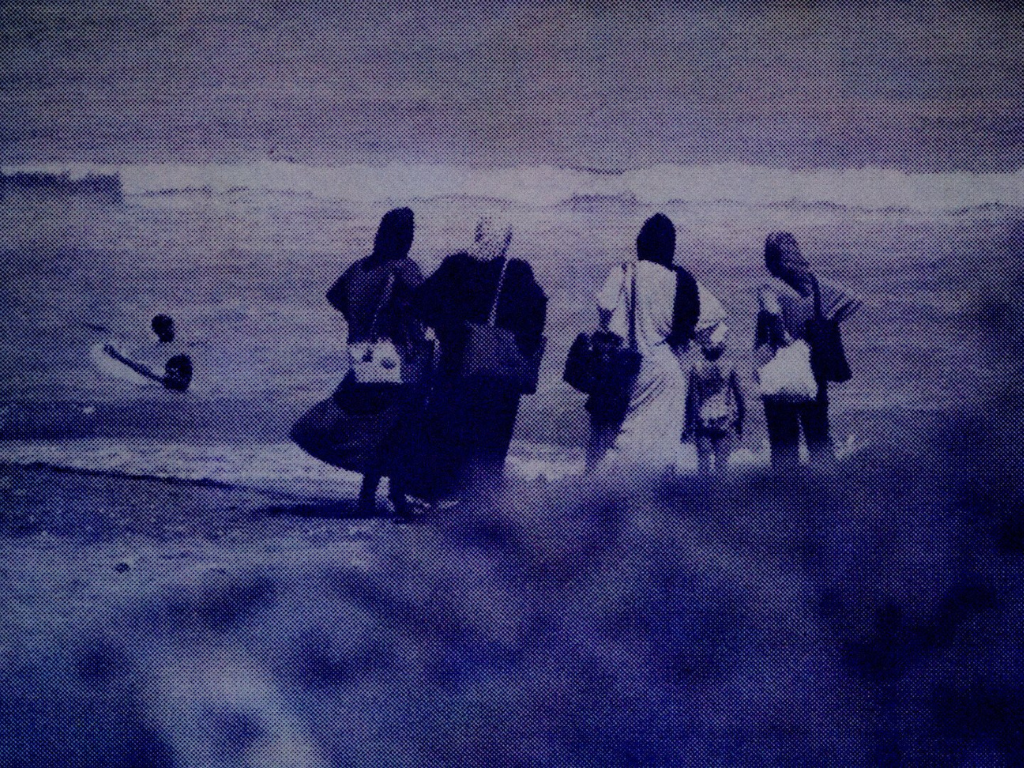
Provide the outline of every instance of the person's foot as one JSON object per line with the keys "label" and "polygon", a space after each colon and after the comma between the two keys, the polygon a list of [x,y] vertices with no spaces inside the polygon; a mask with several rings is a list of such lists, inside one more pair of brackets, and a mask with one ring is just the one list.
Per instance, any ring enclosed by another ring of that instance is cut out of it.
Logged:
{"label": "person's foot", "polygon": [[357,514],[361,517],[371,517],[375,516],[377,512],[376,507],[376,497],[360,495],[357,502]]}
{"label": "person's foot", "polygon": [[412,506],[403,495],[402,497],[391,497],[390,500],[393,507],[396,519],[402,522],[409,522],[415,519]]}

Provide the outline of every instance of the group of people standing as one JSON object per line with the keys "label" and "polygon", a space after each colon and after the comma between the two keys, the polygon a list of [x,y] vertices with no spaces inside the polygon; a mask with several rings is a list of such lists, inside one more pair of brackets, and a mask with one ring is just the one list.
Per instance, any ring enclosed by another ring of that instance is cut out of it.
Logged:
{"label": "group of people standing", "polygon": [[[356,385],[351,372],[334,399],[357,397],[363,406],[377,398],[401,410],[365,469],[359,504],[371,513],[381,476],[390,476],[390,497],[399,515],[409,515],[408,493],[432,502],[473,486],[485,492],[499,487],[523,391],[498,378],[485,382],[464,377],[462,362],[469,324],[488,322],[510,332],[525,355],[543,349],[547,299],[528,262],[507,256],[512,230],[488,217],[479,222],[471,248],[447,257],[427,279],[409,255],[415,228],[413,211],[401,208],[390,211],[380,221],[372,253],[350,265],[326,295],[348,323],[349,345],[386,337],[394,346],[402,367],[401,383]],[[741,436],[746,407],[741,379],[727,352],[727,314],[722,302],[675,260],[676,232],[670,218],[658,213],[644,222],[636,241],[636,262],[614,266],[596,298],[599,327],[607,334],[630,341],[640,359],[623,407],[610,419],[590,402],[591,424],[586,463],[591,472],[614,466],[652,469],[673,464],[681,440],[695,442],[701,471],[723,471],[736,438]],[[765,242],[765,265],[771,278],[760,289],[755,350],[767,357],[805,337],[808,318],[823,315],[838,323],[856,312],[861,302],[838,284],[815,277],[791,233],[772,233]],[[820,380],[817,397],[807,403],[764,400],[773,467],[784,468],[799,462],[798,444],[801,426],[813,461],[826,462],[835,458],[828,430],[828,382]],[[690,346],[700,349],[688,366]]]}

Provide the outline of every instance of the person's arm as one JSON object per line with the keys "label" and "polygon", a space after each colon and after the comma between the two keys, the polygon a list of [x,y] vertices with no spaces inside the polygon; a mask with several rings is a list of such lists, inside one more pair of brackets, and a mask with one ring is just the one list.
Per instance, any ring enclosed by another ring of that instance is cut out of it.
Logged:
{"label": "person's arm", "polygon": [[863,305],[863,300],[844,286],[829,280],[825,281],[818,279],[822,300],[823,313],[825,317],[839,323],[843,322],[851,317],[859,311]]}
{"label": "person's arm", "polygon": [[163,384],[164,382],[164,377],[154,373],[151,369],[146,366],[131,360],[122,355],[110,344],[106,344],[103,349],[107,355],[127,366],[140,375]]}
{"label": "person's arm", "polygon": [[620,266],[616,266],[610,273],[602,289],[598,293],[596,299],[600,329],[607,332],[614,312],[622,295],[625,277],[625,270]]}
{"label": "person's arm", "polygon": [[539,343],[546,324],[548,299],[535,278],[532,267],[528,262],[520,259],[513,259],[509,264],[505,283],[512,288],[510,299],[515,299],[510,307],[503,302],[501,315],[508,318],[519,342],[525,350],[534,350]]}
{"label": "person's arm", "polygon": [[351,267],[338,278],[326,294],[326,298],[330,305],[337,311],[348,317],[347,285]]}
{"label": "person's arm", "polygon": [[862,308],[863,304],[862,300],[852,295],[848,295],[837,307],[833,314],[833,319],[837,322],[843,322],[858,312]]}
{"label": "person's arm", "polygon": [[697,339],[710,336],[718,325],[725,323],[728,318],[728,314],[720,300],[709,290],[697,282],[699,301],[699,312],[694,331]]}

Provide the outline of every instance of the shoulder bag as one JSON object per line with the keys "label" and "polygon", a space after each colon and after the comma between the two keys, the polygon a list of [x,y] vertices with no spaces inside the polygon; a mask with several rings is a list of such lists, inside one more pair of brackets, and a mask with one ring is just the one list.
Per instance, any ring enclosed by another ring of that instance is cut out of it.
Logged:
{"label": "shoulder bag", "polygon": [[810,347],[810,363],[816,379],[820,381],[841,383],[850,380],[852,374],[845,355],[838,321],[824,317],[822,310],[820,286],[816,277],[811,275],[814,304],[814,316],[805,323],[805,336]]}
{"label": "shoulder bag", "polygon": [[[637,348],[636,335],[636,276],[635,268],[631,275],[628,320],[628,338],[624,340],[616,334],[606,331],[598,331],[591,334],[580,334],[571,347],[563,377],[571,386],[589,395],[586,407],[596,422],[605,423],[620,422],[626,413],[636,379],[642,363],[642,356]],[[629,271],[629,265],[623,264],[624,273]]]}
{"label": "shoulder bag", "polygon": [[465,379],[478,379],[502,382],[521,394],[531,394],[537,391],[540,364],[547,341],[542,335],[536,349],[531,353],[524,353],[516,339],[514,332],[496,325],[497,310],[509,261],[506,256],[502,267],[486,325],[465,321],[466,335],[459,375]]}
{"label": "shoulder bag", "polygon": [[402,371],[401,356],[392,340],[385,338],[380,338],[376,332],[380,312],[390,299],[395,278],[394,274],[390,272],[384,292],[372,318],[368,341],[348,343],[348,356],[349,366],[354,382],[360,384],[402,384]]}

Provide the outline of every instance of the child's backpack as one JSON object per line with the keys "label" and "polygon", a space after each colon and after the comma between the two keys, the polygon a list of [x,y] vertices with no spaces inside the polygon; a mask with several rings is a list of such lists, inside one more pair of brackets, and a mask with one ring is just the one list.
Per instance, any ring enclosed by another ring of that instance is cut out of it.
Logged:
{"label": "child's backpack", "polygon": [[698,409],[697,418],[697,426],[700,432],[711,435],[726,435],[737,421],[738,411],[730,381],[731,370],[724,370],[718,386],[713,393],[703,399]]}

